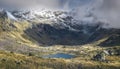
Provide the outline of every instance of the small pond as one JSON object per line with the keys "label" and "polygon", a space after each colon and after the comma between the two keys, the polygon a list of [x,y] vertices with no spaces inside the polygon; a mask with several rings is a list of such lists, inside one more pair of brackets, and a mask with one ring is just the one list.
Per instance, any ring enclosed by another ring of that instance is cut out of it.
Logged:
{"label": "small pond", "polygon": [[58,54],[54,54],[43,56],[43,58],[61,58],[70,59],[76,57],[73,55],[61,53],[56,53]]}

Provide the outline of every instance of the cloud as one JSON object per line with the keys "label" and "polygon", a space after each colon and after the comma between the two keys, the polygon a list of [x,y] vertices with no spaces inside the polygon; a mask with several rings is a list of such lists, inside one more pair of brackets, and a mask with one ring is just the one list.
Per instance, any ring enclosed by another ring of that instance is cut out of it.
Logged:
{"label": "cloud", "polygon": [[0,0],[0,4],[1,6],[12,7],[18,7],[16,8],[21,7],[21,8],[28,7],[38,6],[43,7],[52,7],[50,8],[54,7],[58,7],[59,5],[59,0]]}
{"label": "cloud", "polygon": [[[94,21],[100,21],[107,24],[105,24],[106,26],[104,27],[115,28],[120,28],[120,0],[91,0],[91,2],[90,2],[86,4],[78,6],[80,7],[75,7],[77,8],[76,13],[76,18],[79,18],[79,20],[83,20],[90,21],[91,24],[92,20],[94,24]],[[88,16],[90,14],[94,15],[93,16],[93,18],[89,17],[85,17]]]}
{"label": "cloud", "polygon": [[109,27],[118,28],[120,28],[120,12],[119,14],[120,10],[120,0],[0,0],[0,7],[4,6],[5,7],[10,7],[14,8],[21,7],[21,8],[30,7],[30,8],[35,6],[39,6],[39,8],[53,8],[67,10],[72,10],[74,7],[74,9],[76,8],[75,12],[76,16],[79,16],[76,18],[82,19],[88,20],[87,19],[90,21],[90,19],[92,19],[91,21],[95,19],[91,18],[85,18],[86,15],[88,15],[88,13],[91,13],[98,18],[98,20],[102,21],[109,24]]}
{"label": "cloud", "polygon": [[102,21],[104,21],[110,25],[108,27],[116,28],[120,28],[120,0],[103,0],[101,5],[99,7],[98,6],[94,12],[95,15]]}
{"label": "cloud", "polygon": [[65,9],[67,8],[71,9],[72,8],[78,7],[78,6],[88,2],[92,0],[0,0],[0,5],[4,5],[8,7],[11,7],[9,6],[14,7],[24,7],[28,6],[26,7],[31,6],[29,7],[39,5],[41,7],[42,6],[49,7],[53,8],[53,7]]}

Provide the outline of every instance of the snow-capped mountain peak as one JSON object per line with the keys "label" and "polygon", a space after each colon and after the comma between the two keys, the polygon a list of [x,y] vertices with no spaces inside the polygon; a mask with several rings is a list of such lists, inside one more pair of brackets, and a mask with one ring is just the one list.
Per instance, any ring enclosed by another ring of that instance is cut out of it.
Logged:
{"label": "snow-capped mountain peak", "polygon": [[88,13],[88,16],[84,16],[84,18],[82,19],[76,18],[74,15],[74,10],[73,12],[71,11],[57,10],[41,9],[22,9],[18,10],[12,10],[8,11],[10,10],[5,10],[6,13],[8,18],[9,18],[16,21],[20,21],[25,20],[30,22],[34,22],[35,21],[39,23],[50,24],[52,26],[56,26],[56,28],[64,29],[68,29],[69,30],[79,32],[81,31],[86,34],[90,33],[87,31],[89,30],[85,28],[83,29],[76,28],[76,26],[82,26],[80,25],[85,26],[95,26],[100,22],[96,20],[98,19],[93,15],[90,13]]}

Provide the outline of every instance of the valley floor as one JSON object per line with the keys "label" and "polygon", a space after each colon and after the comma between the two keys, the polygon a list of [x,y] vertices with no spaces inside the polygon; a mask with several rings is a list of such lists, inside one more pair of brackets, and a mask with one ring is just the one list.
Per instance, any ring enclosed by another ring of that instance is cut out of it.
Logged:
{"label": "valley floor", "polygon": [[[73,47],[65,46],[59,46],[43,47],[39,47],[39,49],[43,51],[39,52],[39,50],[36,54],[33,50],[33,53],[32,51],[28,53],[23,55],[24,54],[18,54],[12,51],[7,51],[1,50],[0,53],[0,69],[119,69],[120,67],[120,56],[113,55],[111,56],[107,55],[106,58],[107,61],[97,61],[91,60],[91,59],[97,51],[101,51],[107,48],[102,48],[98,46],[93,46],[93,47],[89,45],[85,45],[87,46],[71,46]],[[69,59],[57,58],[51,58],[45,59],[47,58],[42,58],[43,55],[51,54],[55,54],[56,53],[62,53],[71,54],[77,56],[74,58]]]}
{"label": "valley floor", "polygon": [[[66,46],[60,45],[50,46],[42,47],[44,46],[39,46],[32,44],[29,46],[23,43],[22,42],[23,41],[19,40],[17,41],[21,41],[21,43],[18,42],[13,39],[12,39],[6,35],[2,36],[1,35],[0,46],[0,69],[119,69],[120,67],[120,56],[112,55],[114,56],[106,56],[106,60],[108,60],[108,62],[96,61],[90,59],[97,53],[97,52],[109,49],[113,49],[115,48],[120,49],[120,47],[119,46],[109,47],[103,47],[97,46],[93,44],[89,44],[78,46]],[[68,59],[56,58],[47,58],[49,59],[42,58],[42,56],[50,54],[55,54],[58,53],[64,53],[68,54],[75,55],[75,58]],[[6,36],[8,37],[3,37]]]}
{"label": "valley floor", "polygon": [[88,59],[79,57],[72,59],[45,59],[33,56],[28,56],[20,54],[18,54],[11,52],[0,51],[0,69],[119,69],[120,67],[120,57],[118,56],[107,56],[107,59],[110,61],[106,63],[106,62],[93,61]]}
{"label": "valley floor", "polygon": [[[9,21],[4,22],[4,21],[0,20],[0,69],[120,69],[120,47],[119,45],[113,46],[108,47],[98,46],[99,43],[105,40],[105,39],[98,41],[95,42],[91,44],[81,45],[76,45],[72,46],[66,45],[62,45],[44,46],[40,45],[40,44],[33,40],[28,37],[24,32],[25,29],[29,26],[27,22],[21,23],[13,23],[13,27],[9,22]],[[55,54],[58,53],[64,53],[68,54],[75,55],[75,58],[68,59],[58,58],[42,58],[42,56],[51,54]],[[97,61],[93,60],[93,57],[101,52],[106,51],[110,51],[108,50],[112,50],[113,55],[106,55],[105,57],[105,61]],[[12,28],[15,26],[17,28]],[[3,21],[4,23],[3,25]]]}

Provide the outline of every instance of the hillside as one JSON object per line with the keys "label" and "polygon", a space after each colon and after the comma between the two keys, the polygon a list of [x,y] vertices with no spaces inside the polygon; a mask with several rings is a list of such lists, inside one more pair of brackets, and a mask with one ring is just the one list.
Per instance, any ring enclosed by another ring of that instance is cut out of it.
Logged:
{"label": "hillside", "polygon": [[[31,56],[27,56],[19,54],[14,53],[12,52],[8,52],[0,51],[0,68],[3,69],[27,69],[25,68],[30,69],[83,69],[81,68],[88,69],[97,69],[95,68],[99,69],[97,68],[104,69],[119,69],[119,63],[120,65],[119,61],[120,63],[120,58],[116,56],[108,57],[108,59],[113,63],[106,63],[96,62],[88,60],[78,59],[80,58],[72,60],[68,61],[70,60],[58,59],[44,59],[36,57]],[[81,62],[77,62],[73,60],[78,60]]]}
{"label": "hillside", "polygon": [[[80,23],[79,25],[79,21],[75,20],[70,16],[65,17],[61,17],[60,14],[64,14],[67,12],[57,12],[59,11],[55,12],[55,18],[56,22],[50,20],[51,16],[49,17],[44,17],[37,16],[39,20],[39,18],[39,17],[43,20],[40,20],[40,21],[36,19],[34,20],[30,19],[26,20],[25,18],[19,17],[25,15],[25,12],[23,15],[23,13],[19,16],[16,15],[17,21],[14,18],[15,15],[11,14],[9,15],[5,12],[0,13],[0,60],[0,68],[5,69],[32,69],[119,69],[120,67],[120,37],[120,29],[110,28],[103,28],[103,23],[99,22],[98,22],[93,25],[86,23]],[[47,59],[42,57],[42,56],[50,54],[54,54],[56,53],[63,53],[75,55],[75,58],[68,59],[60,58],[49,58]],[[100,59],[96,61],[97,58],[94,57],[97,55],[101,55],[101,52],[107,52],[107,55],[105,56],[105,60]],[[29,14],[26,13],[27,17]],[[18,13],[20,12],[15,12]]]}

